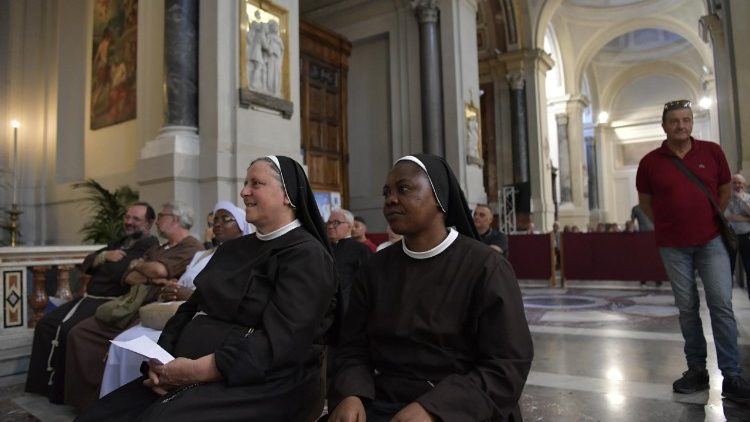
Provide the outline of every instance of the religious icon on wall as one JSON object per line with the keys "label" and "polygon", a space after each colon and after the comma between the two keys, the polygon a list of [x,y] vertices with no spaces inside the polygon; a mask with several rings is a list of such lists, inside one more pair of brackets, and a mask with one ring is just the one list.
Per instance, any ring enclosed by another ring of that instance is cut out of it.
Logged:
{"label": "religious icon on wall", "polygon": [[243,0],[241,30],[244,35],[241,39],[241,55],[244,71],[241,71],[242,79],[241,86],[257,92],[280,98],[288,98],[288,85],[287,12],[269,2],[250,0]]}
{"label": "religious icon on wall", "polygon": [[91,104],[90,123],[91,129],[98,129],[136,118],[137,23],[138,7],[138,0],[94,0],[91,90]]}
{"label": "religious icon on wall", "polygon": [[240,19],[240,103],[244,106],[259,106],[280,111],[286,117],[291,115],[289,79],[288,24],[288,14],[286,10],[266,0],[241,0]]}
{"label": "religious icon on wall", "polygon": [[468,163],[482,165],[481,148],[481,130],[479,110],[473,102],[466,103],[465,110],[466,132],[466,154]]}

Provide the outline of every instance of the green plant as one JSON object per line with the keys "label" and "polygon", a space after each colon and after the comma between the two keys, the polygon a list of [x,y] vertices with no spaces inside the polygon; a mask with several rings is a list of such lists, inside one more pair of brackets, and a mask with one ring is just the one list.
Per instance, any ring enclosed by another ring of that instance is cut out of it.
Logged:
{"label": "green plant", "polygon": [[127,208],[130,204],[138,200],[139,193],[126,185],[121,186],[111,192],[92,179],[88,179],[82,182],[73,185],[73,189],[83,189],[86,193],[87,210],[92,214],[80,231],[83,235],[83,241],[98,244],[105,244],[118,239],[123,235],[123,218]]}

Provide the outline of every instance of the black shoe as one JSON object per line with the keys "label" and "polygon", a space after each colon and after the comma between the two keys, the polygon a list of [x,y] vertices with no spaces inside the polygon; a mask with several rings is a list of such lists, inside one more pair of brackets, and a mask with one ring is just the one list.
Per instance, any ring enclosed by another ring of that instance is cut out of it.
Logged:
{"label": "black shoe", "polygon": [[673,391],[677,393],[688,394],[708,389],[709,387],[709,379],[707,369],[692,369],[692,368],[685,372],[684,372],[682,377],[673,383]]}
{"label": "black shoe", "polygon": [[722,388],[722,395],[728,399],[746,404],[750,404],[750,382],[744,379],[740,376],[726,376],[723,381]]}

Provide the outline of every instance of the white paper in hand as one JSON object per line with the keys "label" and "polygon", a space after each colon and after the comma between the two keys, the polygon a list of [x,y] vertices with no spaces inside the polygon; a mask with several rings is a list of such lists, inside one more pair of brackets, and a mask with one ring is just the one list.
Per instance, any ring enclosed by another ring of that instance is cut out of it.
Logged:
{"label": "white paper in hand", "polygon": [[157,361],[163,365],[175,359],[173,356],[152,340],[144,335],[135,339],[127,341],[119,341],[111,340],[111,343],[117,346],[138,354],[148,359],[152,359]]}

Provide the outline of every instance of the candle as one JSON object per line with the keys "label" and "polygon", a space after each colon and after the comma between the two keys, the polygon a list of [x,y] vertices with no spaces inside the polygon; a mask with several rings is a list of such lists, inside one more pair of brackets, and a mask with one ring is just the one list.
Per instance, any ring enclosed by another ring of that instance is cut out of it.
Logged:
{"label": "candle", "polygon": [[13,205],[18,204],[18,179],[19,175],[18,162],[18,129],[20,126],[20,122],[14,120],[10,122],[14,132],[13,162]]}

